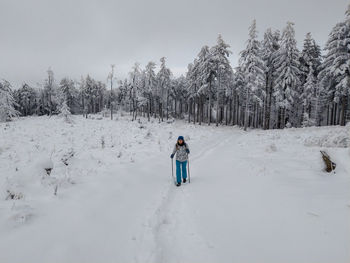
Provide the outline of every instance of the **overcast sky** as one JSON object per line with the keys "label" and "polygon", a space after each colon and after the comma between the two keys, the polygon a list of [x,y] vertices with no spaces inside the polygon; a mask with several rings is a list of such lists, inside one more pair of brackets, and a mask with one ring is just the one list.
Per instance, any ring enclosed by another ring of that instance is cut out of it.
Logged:
{"label": "overcast sky", "polygon": [[111,64],[115,64],[117,77],[124,78],[136,60],[143,66],[151,60],[159,64],[159,58],[166,56],[167,63],[175,75],[185,73],[188,63],[192,62],[203,45],[214,46],[218,33],[221,33],[225,41],[231,46],[232,55],[230,59],[233,66],[237,65],[239,52],[244,48],[248,33],[248,28],[254,18],[256,19],[260,39],[268,27],[282,30],[287,20],[295,23],[296,35],[299,47],[301,47],[305,34],[311,32],[316,41],[323,47],[333,26],[344,19],[344,14],[350,1],[346,0],[213,0],[175,0],[171,1],[161,0],[127,1],[107,0],[0,0],[0,77],[9,80],[15,87],[25,82],[34,86],[45,79],[48,67],[52,68],[58,80],[65,76],[79,80],[80,76],[88,74],[99,80],[105,81]]}

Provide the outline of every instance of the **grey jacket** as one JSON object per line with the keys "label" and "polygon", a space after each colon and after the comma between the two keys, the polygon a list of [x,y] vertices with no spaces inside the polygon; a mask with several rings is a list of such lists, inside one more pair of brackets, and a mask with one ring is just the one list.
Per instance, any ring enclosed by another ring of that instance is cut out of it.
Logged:
{"label": "grey jacket", "polygon": [[177,153],[176,154],[176,160],[182,162],[187,161],[188,159],[188,155],[186,151],[187,148],[189,150],[188,144],[187,143],[183,143],[185,144],[181,146],[176,144],[175,143],[174,149],[172,153],[173,154]]}

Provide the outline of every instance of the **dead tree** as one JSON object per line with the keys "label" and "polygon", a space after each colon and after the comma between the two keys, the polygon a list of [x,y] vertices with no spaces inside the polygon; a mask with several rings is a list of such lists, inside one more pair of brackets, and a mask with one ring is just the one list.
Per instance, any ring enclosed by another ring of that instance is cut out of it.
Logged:
{"label": "dead tree", "polygon": [[322,155],[322,158],[326,166],[325,170],[328,172],[332,172],[336,167],[336,163],[332,162],[329,155],[324,151],[320,151]]}

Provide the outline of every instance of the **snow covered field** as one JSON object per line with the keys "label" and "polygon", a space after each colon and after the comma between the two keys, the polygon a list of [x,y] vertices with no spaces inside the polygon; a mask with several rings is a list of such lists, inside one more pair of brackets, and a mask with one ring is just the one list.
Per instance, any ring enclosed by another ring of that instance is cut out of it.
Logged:
{"label": "snow covered field", "polygon": [[[74,124],[68,124],[56,117],[38,117],[24,118],[8,123],[0,123],[0,262],[232,262],[318,262],[350,262],[350,167],[349,134],[350,126],[277,130],[270,131],[254,130],[245,132],[235,127],[198,126],[179,121],[172,123],[158,123],[156,119],[149,123],[144,119],[139,122],[130,122],[128,116],[118,116],[118,120],[98,119],[85,119],[80,116],[74,116]],[[190,147],[191,184],[185,184],[177,189],[172,182],[170,153],[178,135],[184,135]],[[325,149],[337,163],[336,174],[329,174],[323,171],[324,166],[320,154],[320,149]],[[44,170],[53,165],[50,177]]]}

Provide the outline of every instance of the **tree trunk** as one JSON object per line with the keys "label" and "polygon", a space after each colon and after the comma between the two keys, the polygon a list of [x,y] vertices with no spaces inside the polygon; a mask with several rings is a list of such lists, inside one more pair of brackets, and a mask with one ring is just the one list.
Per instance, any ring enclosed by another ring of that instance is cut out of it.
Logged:
{"label": "tree trunk", "polygon": [[196,121],[199,122],[200,116],[200,97],[197,97],[197,109],[196,114],[197,116]]}
{"label": "tree trunk", "polygon": [[180,118],[182,118],[181,115],[182,117],[183,109],[182,101],[180,98],[180,102],[179,109],[180,107],[179,111],[180,110],[179,114],[180,112]]}
{"label": "tree trunk", "polygon": [[279,107],[277,113],[278,117],[277,115],[277,127],[278,129],[282,129],[282,109],[283,108]]}
{"label": "tree trunk", "polygon": [[241,109],[239,100],[239,96],[240,95],[236,94],[236,118],[235,116],[236,121],[235,125],[240,125],[241,119],[240,121]]}
{"label": "tree trunk", "polygon": [[147,116],[149,122],[150,120],[151,108],[150,103],[150,99],[149,102],[147,104],[148,111]]}
{"label": "tree trunk", "polygon": [[208,125],[210,125],[211,121],[211,97],[209,94],[208,112]]}
{"label": "tree trunk", "polygon": [[[195,125],[196,121],[196,98],[194,98],[193,101],[193,108],[192,106],[193,114],[193,122]],[[197,102],[197,106],[198,108],[198,104]]]}
{"label": "tree trunk", "polygon": [[175,112],[175,118],[177,118],[177,100],[175,97],[175,102],[174,100],[175,104],[174,106]]}
{"label": "tree trunk", "polygon": [[246,105],[245,109],[244,124],[244,131],[246,131],[248,126],[249,118],[248,120],[249,116],[249,109],[248,111],[249,103],[249,90],[247,87],[246,98]]}
{"label": "tree trunk", "polygon": [[192,105],[193,103],[191,98],[189,101],[188,117],[188,123],[192,122],[191,121],[191,115],[192,109]]}
{"label": "tree trunk", "polygon": [[336,103],[335,118],[335,125],[338,125],[339,123],[339,105],[340,104]]}
{"label": "tree trunk", "polygon": [[169,115],[168,117],[169,102],[169,93],[167,90],[166,99],[166,117],[167,121],[168,119]]}
{"label": "tree trunk", "polygon": [[327,108],[327,118],[326,123],[327,121],[327,126],[331,125],[330,124],[330,107],[328,103]]}
{"label": "tree trunk", "polygon": [[198,109],[200,113],[199,113],[200,115],[198,119],[198,122],[200,126],[203,120],[203,98],[201,95],[199,98],[199,103],[198,101],[199,105],[198,104],[199,108],[200,109]]}
{"label": "tree trunk", "polygon": [[217,97],[216,110],[216,127],[218,127],[219,115],[219,100]]}

